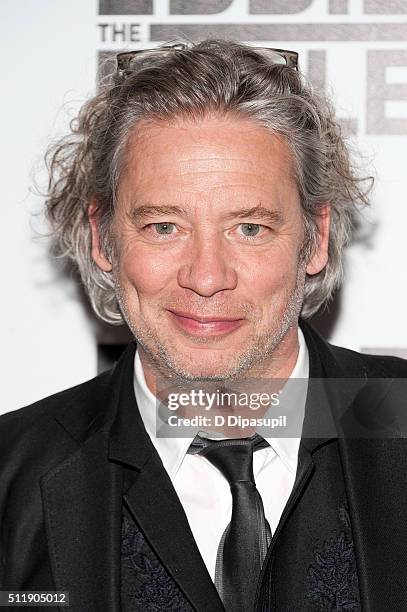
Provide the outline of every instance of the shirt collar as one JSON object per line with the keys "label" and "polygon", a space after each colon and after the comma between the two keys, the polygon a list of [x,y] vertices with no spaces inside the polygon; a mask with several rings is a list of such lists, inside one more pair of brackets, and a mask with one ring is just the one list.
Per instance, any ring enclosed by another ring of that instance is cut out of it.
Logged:
{"label": "shirt collar", "polygon": [[[301,379],[300,384],[290,384],[288,380],[287,387],[287,395],[285,399],[294,406],[297,414],[296,419],[296,423],[302,428],[304,418],[309,374],[309,354],[303,333],[298,326],[299,351],[296,363],[289,379]],[[299,444],[300,444],[300,436],[294,437],[274,437],[263,436],[267,441],[289,470],[295,475],[297,468]]]}
{"label": "shirt collar", "polygon": [[194,436],[188,437],[156,437],[156,420],[158,404],[157,399],[147,386],[138,350],[137,348],[135,355],[134,364],[134,391],[139,410],[147,432],[163,463],[163,464],[171,479],[174,478],[185,456]]}
{"label": "shirt collar", "polygon": [[[138,350],[136,350],[134,362],[134,391],[139,410],[147,432],[162,461],[165,468],[171,479],[174,478],[180,467],[194,436],[186,437],[156,437],[156,428],[157,400],[146,384],[144,373]],[[289,470],[295,474],[297,466],[298,449],[300,438],[272,437],[264,437]],[[298,358],[289,379],[296,378],[308,379],[309,373],[309,358],[308,351],[302,331],[298,326],[299,349]],[[302,392],[297,405],[303,417],[305,406],[306,393]]]}

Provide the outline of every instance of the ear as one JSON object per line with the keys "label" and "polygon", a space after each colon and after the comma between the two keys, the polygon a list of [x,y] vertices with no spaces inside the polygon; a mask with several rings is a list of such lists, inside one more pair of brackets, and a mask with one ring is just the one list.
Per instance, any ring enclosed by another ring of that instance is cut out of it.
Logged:
{"label": "ear", "polygon": [[309,275],[314,275],[320,272],[326,266],[328,259],[329,227],[330,229],[330,205],[326,203],[319,212],[316,220],[318,229],[318,243],[306,267],[306,273]]}
{"label": "ear", "polygon": [[92,247],[91,252],[93,260],[100,269],[105,272],[112,272],[112,265],[111,263],[104,254],[101,249],[99,229],[99,215],[98,206],[96,200],[93,198],[88,208],[88,217],[91,228],[92,242]]}

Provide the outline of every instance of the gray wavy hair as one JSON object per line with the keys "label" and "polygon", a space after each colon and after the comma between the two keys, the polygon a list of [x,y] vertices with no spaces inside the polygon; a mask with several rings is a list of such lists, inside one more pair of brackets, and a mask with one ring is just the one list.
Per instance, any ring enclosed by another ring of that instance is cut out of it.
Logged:
{"label": "gray wavy hair", "polygon": [[142,120],[169,120],[176,117],[205,118],[209,113],[230,114],[252,119],[285,139],[291,150],[303,214],[305,233],[303,253],[309,257],[318,241],[317,217],[323,205],[331,204],[331,221],[327,265],[319,274],[306,277],[302,316],[308,317],[326,303],[342,280],[342,251],[349,239],[359,206],[366,204],[371,181],[368,186],[351,165],[349,152],[329,102],[314,91],[299,72],[288,66],[270,63],[266,54],[240,43],[222,40],[206,40],[175,51],[148,55],[124,80],[118,72],[104,79],[98,94],[85,103],[71,125],[71,133],[47,151],[46,160],[50,175],[46,203],[46,214],[52,228],[56,254],[70,257],[77,265],[94,310],[101,319],[113,324],[124,323],[117,300],[114,276],[99,269],[91,257],[91,234],[87,209],[92,200],[97,202],[102,251],[109,257],[115,256],[109,231],[116,207],[118,186],[125,162],[126,146],[134,128]]}

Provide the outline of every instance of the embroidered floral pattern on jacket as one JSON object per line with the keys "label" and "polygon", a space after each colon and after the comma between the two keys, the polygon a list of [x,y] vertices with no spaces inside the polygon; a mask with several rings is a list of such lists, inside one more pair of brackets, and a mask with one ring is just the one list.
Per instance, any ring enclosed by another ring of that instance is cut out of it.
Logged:
{"label": "embroidered floral pattern on jacket", "polygon": [[192,612],[192,608],[165,569],[158,560],[134,522],[123,516],[122,525],[122,550],[121,554],[122,572],[122,610],[128,612]]}
{"label": "embroidered floral pattern on jacket", "polygon": [[358,582],[350,520],[346,507],[342,506],[339,510],[339,518],[343,529],[341,533],[333,536],[320,547],[313,551],[315,562],[308,568],[308,574],[310,581],[310,586],[307,599],[315,605],[315,610],[327,611],[361,611]]}

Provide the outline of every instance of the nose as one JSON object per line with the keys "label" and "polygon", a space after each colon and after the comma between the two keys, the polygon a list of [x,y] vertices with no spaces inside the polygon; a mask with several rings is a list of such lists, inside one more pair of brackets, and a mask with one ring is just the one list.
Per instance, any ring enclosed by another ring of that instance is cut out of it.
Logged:
{"label": "nose", "polygon": [[234,289],[237,285],[237,274],[230,257],[225,248],[220,237],[216,236],[209,237],[207,233],[206,236],[196,236],[193,244],[186,256],[186,260],[179,269],[178,274],[178,282],[181,287],[189,289],[202,296],[209,297],[220,291]]}

